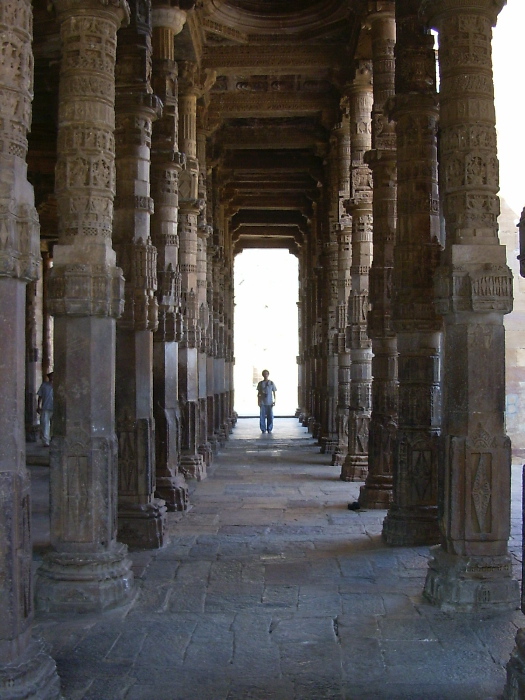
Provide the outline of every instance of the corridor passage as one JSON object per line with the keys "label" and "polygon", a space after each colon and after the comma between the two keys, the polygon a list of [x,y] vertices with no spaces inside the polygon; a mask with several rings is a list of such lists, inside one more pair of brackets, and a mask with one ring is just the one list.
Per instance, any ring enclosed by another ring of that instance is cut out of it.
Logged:
{"label": "corridor passage", "polygon": [[[98,616],[36,616],[35,633],[44,636],[57,663],[65,700],[374,700],[485,700],[497,698],[504,689],[505,671],[517,628],[525,623],[519,611],[488,617],[443,614],[425,602],[421,597],[427,564],[428,548],[388,548],[379,537],[385,511],[349,511],[347,505],[357,498],[359,485],[339,481],[340,468],[327,466],[328,458],[296,419],[276,419],[274,434],[261,436],[256,419],[240,419],[226,447],[215,460],[207,480],[192,485],[190,513],[170,515],[171,543],[162,550],[132,553],[138,592],[131,606]],[[35,477],[35,539],[42,546],[46,526],[41,502],[47,467],[30,467]],[[511,544],[519,576],[519,467],[515,467],[513,526],[516,532]]]}

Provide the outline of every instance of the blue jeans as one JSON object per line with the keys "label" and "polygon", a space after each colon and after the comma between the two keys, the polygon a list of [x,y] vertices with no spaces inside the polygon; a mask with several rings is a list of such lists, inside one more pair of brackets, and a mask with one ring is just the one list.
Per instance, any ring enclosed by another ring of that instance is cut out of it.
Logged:
{"label": "blue jeans", "polygon": [[273,428],[273,405],[266,405],[262,404],[260,407],[260,428],[262,432],[266,431],[271,432]]}

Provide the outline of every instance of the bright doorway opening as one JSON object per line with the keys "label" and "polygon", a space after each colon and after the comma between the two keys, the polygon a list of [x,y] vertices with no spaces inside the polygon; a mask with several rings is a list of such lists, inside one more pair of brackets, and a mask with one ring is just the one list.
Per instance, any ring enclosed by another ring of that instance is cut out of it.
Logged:
{"label": "bright doorway opening", "polygon": [[268,369],[277,387],[275,416],[294,416],[298,402],[298,375],[297,358],[299,345],[298,338],[298,259],[287,251],[278,249],[247,249],[235,257],[234,268],[235,311],[234,316],[234,346],[235,362],[234,373],[235,409],[239,416],[256,416],[259,412],[257,404],[256,386],[264,369]]}

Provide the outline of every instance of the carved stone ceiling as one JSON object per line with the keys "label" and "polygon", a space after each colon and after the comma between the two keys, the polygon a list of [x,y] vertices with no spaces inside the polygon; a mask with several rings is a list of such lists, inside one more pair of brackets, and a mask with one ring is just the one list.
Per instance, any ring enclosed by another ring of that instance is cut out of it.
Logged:
{"label": "carved stone ceiling", "polygon": [[331,127],[339,121],[340,90],[351,74],[352,59],[358,50],[362,19],[367,6],[358,0],[209,0],[204,24],[206,40],[203,65],[216,72],[216,81],[212,90],[208,113],[209,122],[214,130],[215,152],[225,165],[223,176],[228,197],[231,228],[235,252],[247,247],[286,247],[295,253],[309,234],[310,220],[324,180],[323,161],[327,153]]}

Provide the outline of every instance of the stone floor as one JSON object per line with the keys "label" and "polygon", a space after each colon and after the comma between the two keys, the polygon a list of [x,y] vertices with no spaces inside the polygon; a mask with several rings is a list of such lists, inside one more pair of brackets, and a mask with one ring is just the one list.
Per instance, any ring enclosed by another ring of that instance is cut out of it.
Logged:
{"label": "stone floor", "polygon": [[[488,700],[500,697],[505,681],[505,668],[518,626],[525,626],[525,619],[519,611],[487,617],[443,614],[421,599],[427,564],[428,548],[388,548],[379,537],[385,511],[350,511],[346,506],[357,498],[359,485],[339,481],[339,469],[327,465],[328,459],[295,419],[277,419],[274,434],[261,436],[255,419],[240,420],[228,445],[214,463],[207,480],[192,486],[192,509],[186,515],[170,514],[171,543],[159,551],[131,552],[138,589],[134,602],[126,608],[95,616],[37,616],[34,630],[46,639],[59,670],[65,700],[372,700]],[[33,463],[35,567],[48,544],[47,493],[48,470],[42,448],[30,447],[28,461]],[[513,467],[513,535],[511,543],[518,577],[521,553],[520,466]]]}

